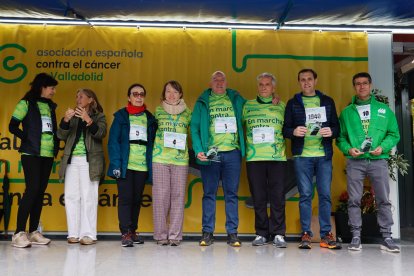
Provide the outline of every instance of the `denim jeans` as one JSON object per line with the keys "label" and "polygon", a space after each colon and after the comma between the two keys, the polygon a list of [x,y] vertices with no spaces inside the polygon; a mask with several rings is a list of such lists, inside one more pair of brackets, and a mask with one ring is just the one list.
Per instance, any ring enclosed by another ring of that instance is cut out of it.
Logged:
{"label": "denim jeans", "polygon": [[313,176],[316,176],[316,185],[319,201],[319,214],[320,234],[322,238],[331,231],[330,216],[331,218],[331,192],[332,170],[332,160],[325,157],[294,157],[294,162],[300,199],[299,204],[301,228],[302,226],[302,232],[307,232],[312,236],[311,228],[312,206],[313,184]]}
{"label": "denim jeans", "polygon": [[239,223],[238,212],[238,193],[241,165],[241,154],[239,149],[227,152],[218,152],[222,162],[212,162],[208,165],[204,165],[200,166],[204,193],[202,201],[202,209],[203,213],[202,218],[202,231],[205,232],[214,233],[216,216],[216,196],[220,179],[222,182],[225,202],[226,222],[226,230],[228,234],[237,233],[238,223]]}

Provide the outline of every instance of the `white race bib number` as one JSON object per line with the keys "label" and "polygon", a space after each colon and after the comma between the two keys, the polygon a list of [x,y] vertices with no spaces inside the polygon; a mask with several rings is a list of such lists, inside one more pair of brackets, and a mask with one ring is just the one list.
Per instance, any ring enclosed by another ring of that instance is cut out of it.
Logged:
{"label": "white race bib number", "polygon": [[180,150],[185,150],[186,144],[186,140],[187,134],[178,133],[174,132],[164,132],[164,147],[177,149]]}
{"label": "white race bib number", "polygon": [[53,126],[51,118],[47,116],[41,116],[42,124],[42,130],[43,134],[45,132],[53,132]]}
{"label": "white race bib number", "polygon": [[270,143],[274,143],[275,139],[274,138],[274,128],[272,127],[255,127],[257,128],[253,128],[252,135],[253,133],[253,144]]}
{"label": "white race bib number", "polygon": [[147,141],[147,128],[139,125],[132,125],[131,123],[129,135],[129,140],[132,141],[142,140],[143,141]]}
{"label": "white race bib number", "polygon": [[358,112],[361,119],[362,120],[370,120],[370,104],[367,105],[357,106],[356,107]]}
{"label": "white race bib number", "polygon": [[325,107],[315,107],[313,108],[305,108],[306,118],[306,124],[326,122],[327,120],[326,115],[326,111]]}
{"label": "white race bib number", "polygon": [[236,133],[237,131],[237,126],[236,117],[218,117],[216,118],[215,119],[215,133]]}

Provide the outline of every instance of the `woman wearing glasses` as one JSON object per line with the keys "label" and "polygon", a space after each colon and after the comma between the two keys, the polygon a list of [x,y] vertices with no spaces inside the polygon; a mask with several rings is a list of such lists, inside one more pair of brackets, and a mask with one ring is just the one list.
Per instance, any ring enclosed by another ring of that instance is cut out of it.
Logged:
{"label": "woman wearing glasses", "polygon": [[153,199],[153,209],[154,239],[161,245],[165,245],[178,246],[182,239],[182,232],[184,212],[184,207],[185,189],[187,181],[188,165],[189,160],[187,142],[187,136],[189,125],[191,118],[191,112],[183,100],[183,93],[181,85],[176,81],[170,81],[165,84],[161,97],[161,105],[156,108],[155,115],[158,122],[158,127],[153,154],[153,187],[152,191]]}
{"label": "woman wearing glasses", "polygon": [[145,183],[151,175],[152,159],[152,151],[157,125],[155,118],[146,108],[144,103],[146,95],[146,91],[143,85],[139,84],[132,84],[128,90],[128,102],[127,107],[122,108],[115,113],[113,122],[110,129],[108,145],[109,162],[108,176],[116,179],[118,191],[118,213],[119,225],[122,236],[121,246],[126,247],[131,247],[135,244],[141,244],[145,242],[137,233],[139,215],[142,195]]}

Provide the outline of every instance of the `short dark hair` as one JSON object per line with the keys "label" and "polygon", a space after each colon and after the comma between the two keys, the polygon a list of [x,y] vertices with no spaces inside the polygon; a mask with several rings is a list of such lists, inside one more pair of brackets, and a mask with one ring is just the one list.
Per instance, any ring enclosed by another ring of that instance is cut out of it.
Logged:
{"label": "short dark hair", "polygon": [[353,76],[352,83],[354,87],[355,85],[355,79],[360,78],[367,78],[370,84],[372,83],[372,79],[369,73],[365,72],[361,72],[356,74]]}
{"label": "short dark hair", "polygon": [[300,70],[297,76],[299,82],[300,78],[300,74],[308,72],[313,74],[314,79],[317,79],[317,74],[314,70],[309,68],[305,68],[305,69]]}
{"label": "short dark hair", "polygon": [[146,97],[146,91],[145,87],[141,84],[137,83],[133,84],[128,88],[128,96],[129,98],[131,94],[131,90],[135,87],[140,87],[144,90],[144,94]]}
{"label": "short dark hair", "polygon": [[183,97],[183,91],[182,87],[179,82],[174,80],[169,80],[171,81],[166,82],[163,88],[163,90],[161,96],[161,101],[162,101],[166,100],[165,96],[166,90],[166,88],[168,84],[170,85],[181,94],[180,99],[184,98]]}
{"label": "short dark hair", "polygon": [[58,82],[54,77],[46,73],[40,73],[35,76],[35,77],[31,83],[30,82],[31,87],[29,91],[27,92],[23,98],[24,99],[26,100],[40,98],[42,90],[42,88],[44,88],[52,86],[57,86]]}

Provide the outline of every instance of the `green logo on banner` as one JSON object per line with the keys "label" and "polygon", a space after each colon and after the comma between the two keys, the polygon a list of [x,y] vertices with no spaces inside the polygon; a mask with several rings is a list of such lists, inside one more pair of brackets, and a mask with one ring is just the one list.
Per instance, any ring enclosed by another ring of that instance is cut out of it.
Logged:
{"label": "green logo on banner", "polygon": [[[15,83],[20,81],[26,76],[28,71],[27,67],[23,64],[22,63],[18,63],[12,64],[15,59],[15,57],[10,55],[5,57],[4,58],[2,62],[2,68],[7,71],[12,72],[16,70],[22,71],[21,72],[21,73],[17,78],[11,79],[3,77],[1,71],[0,72],[0,82],[9,83]],[[16,44],[7,44],[0,46],[0,52],[6,49],[15,49],[24,53],[26,53],[26,49],[20,45]]]}

